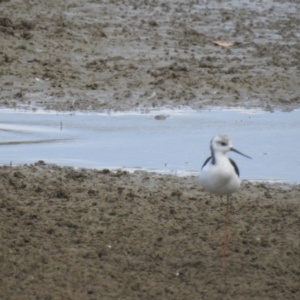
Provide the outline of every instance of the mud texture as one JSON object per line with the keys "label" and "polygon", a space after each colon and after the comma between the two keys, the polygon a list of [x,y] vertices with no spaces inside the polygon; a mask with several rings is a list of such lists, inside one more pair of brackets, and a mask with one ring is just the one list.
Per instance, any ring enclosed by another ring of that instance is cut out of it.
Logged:
{"label": "mud texture", "polygon": [[[62,299],[300,299],[300,185],[293,185],[244,182],[241,190],[234,195],[231,208],[226,266],[222,266],[222,244],[225,231],[224,222],[225,200],[204,193],[195,177],[182,178],[143,172],[130,173],[123,171],[73,169],[40,163],[16,167],[0,166],[0,299],[37,299],[41,300]],[[35,109],[98,111],[188,106],[198,109],[208,106],[229,106],[260,107],[271,111],[276,107],[287,111],[300,107],[300,51],[299,36],[300,18],[298,1],[210,1],[64,0],[34,1],[0,0],[0,107]],[[235,44],[230,47],[216,46],[215,39]]]}
{"label": "mud texture", "polygon": [[[299,38],[300,18],[298,1],[212,1],[160,0],[154,1],[138,0],[64,0],[33,1],[1,0],[0,5],[0,105],[13,108],[68,110],[121,110],[160,107],[176,107],[184,105],[197,109],[207,106],[230,106],[259,107],[269,110],[276,108],[291,110],[300,106],[300,47]],[[235,44],[231,47],[222,47],[214,44],[215,39]]]}
{"label": "mud texture", "polygon": [[130,174],[125,171],[111,172],[107,170],[76,170],[72,168],[49,165],[40,162],[34,165],[16,167],[0,166],[1,189],[0,194],[0,266],[0,299],[207,299],[300,299],[300,256],[299,209],[300,186],[244,182],[242,188],[234,197],[230,211],[230,217],[227,265],[222,267],[222,243],[224,232],[225,201],[202,192],[195,177],[181,178],[141,172]]}

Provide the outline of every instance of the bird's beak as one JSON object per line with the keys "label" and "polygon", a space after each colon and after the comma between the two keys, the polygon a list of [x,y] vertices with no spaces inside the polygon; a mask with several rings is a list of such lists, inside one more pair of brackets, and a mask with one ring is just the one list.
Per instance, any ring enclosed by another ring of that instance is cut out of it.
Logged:
{"label": "bird's beak", "polygon": [[252,158],[244,154],[233,148],[230,148],[230,150],[239,154],[250,159],[252,159]]}

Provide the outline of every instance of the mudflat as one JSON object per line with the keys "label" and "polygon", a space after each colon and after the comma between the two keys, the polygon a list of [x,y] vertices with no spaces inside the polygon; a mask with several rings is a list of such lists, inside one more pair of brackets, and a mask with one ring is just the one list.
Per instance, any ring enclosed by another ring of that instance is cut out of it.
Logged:
{"label": "mudflat", "polygon": [[[205,193],[199,185],[196,177],[179,177],[143,172],[77,169],[38,162],[34,165],[0,166],[0,299],[294,299],[300,299],[300,245],[299,216],[300,186],[281,183],[252,183],[245,181],[240,191],[234,195],[230,209],[229,233],[226,266],[222,266],[222,244],[224,233],[225,200]],[[299,107],[299,27],[300,23],[298,1],[99,1],[66,0],[32,1],[0,0],[0,103],[1,107],[66,111],[97,111],[189,106],[198,110],[207,106],[258,107],[271,111],[276,108],[288,111]]]}
{"label": "mudflat", "polygon": [[84,0],[67,0],[31,1],[1,0],[0,5],[0,59],[1,89],[0,106],[19,107],[30,109],[41,108],[59,110],[87,110],[91,111],[139,109],[157,107],[176,107],[184,105],[199,109],[205,106],[229,106],[260,107],[271,110],[277,107],[286,110],[298,108],[300,103],[300,90],[299,29],[300,23],[298,1],[152,1],[122,0],[118,1]]}
{"label": "mudflat", "polygon": [[290,185],[244,182],[241,190],[233,197],[230,213],[229,233],[226,266],[222,266],[222,244],[224,232],[225,200],[204,193],[195,176],[182,178],[138,171],[131,173],[120,171],[75,169],[40,163],[34,165],[15,167],[4,166],[0,168],[1,187],[0,210],[1,242],[0,247],[1,277],[0,299],[298,299],[300,295],[299,278],[300,261],[299,210],[300,185]]}

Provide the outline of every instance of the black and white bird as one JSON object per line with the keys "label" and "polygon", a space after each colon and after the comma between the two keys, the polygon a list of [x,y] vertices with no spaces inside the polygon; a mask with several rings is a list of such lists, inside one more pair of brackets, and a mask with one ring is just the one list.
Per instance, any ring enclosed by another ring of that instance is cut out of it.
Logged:
{"label": "black and white bird", "polygon": [[241,181],[239,177],[239,170],[235,162],[226,155],[227,152],[232,151],[251,159],[252,158],[244,154],[233,148],[232,142],[228,136],[224,135],[217,135],[211,140],[210,144],[211,156],[207,158],[202,167],[199,178],[200,179],[200,183],[204,190],[214,194],[222,196],[227,194],[227,206],[228,204],[229,196],[240,188]]}
{"label": "black and white bird", "polygon": [[217,135],[211,140],[210,144],[211,156],[207,158],[202,167],[199,178],[201,186],[208,192],[222,196],[227,195],[227,200],[225,224],[225,230],[223,242],[222,255],[222,265],[225,266],[226,264],[228,233],[228,226],[229,222],[228,207],[230,195],[235,192],[240,188],[241,181],[239,177],[239,170],[235,162],[226,155],[227,152],[232,151],[249,158],[252,158],[234,149],[231,141],[229,137],[225,135]]}

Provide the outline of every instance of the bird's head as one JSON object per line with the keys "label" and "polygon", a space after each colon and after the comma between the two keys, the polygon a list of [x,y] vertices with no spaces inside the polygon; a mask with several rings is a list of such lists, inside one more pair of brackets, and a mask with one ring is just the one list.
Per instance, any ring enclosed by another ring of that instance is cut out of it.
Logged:
{"label": "bird's head", "polygon": [[248,158],[252,158],[244,154],[233,148],[233,146],[230,138],[226,135],[217,135],[211,140],[211,144],[210,146],[212,154],[217,153],[222,153],[224,154],[228,152],[228,151],[232,151],[237,153]]}

